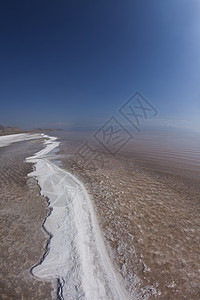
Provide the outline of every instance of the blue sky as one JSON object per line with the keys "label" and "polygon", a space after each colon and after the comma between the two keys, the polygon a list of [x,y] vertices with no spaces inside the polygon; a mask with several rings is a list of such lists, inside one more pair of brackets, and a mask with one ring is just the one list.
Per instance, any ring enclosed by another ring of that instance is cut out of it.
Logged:
{"label": "blue sky", "polygon": [[115,113],[118,109],[131,94],[138,90],[155,106],[159,113],[157,117],[157,126],[164,124],[200,129],[200,0],[174,0],[162,1],[158,0],[92,1],[43,1],[1,1],[0,8],[0,99],[1,103],[0,118],[0,124],[7,125],[15,125],[26,128],[37,127],[61,127],[86,126],[94,123],[99,124]]}

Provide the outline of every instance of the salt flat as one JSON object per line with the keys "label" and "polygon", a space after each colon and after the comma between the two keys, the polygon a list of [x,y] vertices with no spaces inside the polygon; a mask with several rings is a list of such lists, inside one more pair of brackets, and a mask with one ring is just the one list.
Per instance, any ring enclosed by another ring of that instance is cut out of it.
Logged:
{"label": "salt flat", "polygon": [[10,135],[0,136],[0,147],[8,146],[9,145],[13,143],[27,140],[42,138],[43,136],[43,134],[33,134],[27,133],[24,133],[20,134],[14,134]]}
{"label": "salt flat", "polygon": [[[129,297],[122,285],[107,254],[101,234],[98,227],[92,205],[89,197],[82,183],[69,173],[59,167],[50,160],[48,156],[53,150],[59,146],[59,142],[54,137],[50,137],[43,134],[15,134],[17,135],[4,136],[0,138],[0,145],[2,148],[13,143],[35,139],[36,140],[40,139],[44,140],[45,148],[26,159],[28,163],[35,163],[34,172],[29,173],[29,177],[36,178],[41,189],[41,195],[47,197],[51,213],[47,215],[44,225],[46,232],[49,233],[50,239],[47,245],[46,251],[40,263],[35,262],[35,266],[31,268],[31,273],[42,282],[48,281],[53,282],[58,281],[58,289],[57,296],[63,299],[97,299],[128,299]],[[23,294],[19,289],[18,293]],[[54,293],[51,297],[55,297]]]}
{"label": "salt flat", "polygon": [[32,178],[28,178],[26,175],[32,171],[32,165],[24,162],[27,156],[31,156],[36,152],[45,147],[42,144],[42,139],[37,140],[20,141],[5,147],[0,147],[0,233],[1,238],[0,249],[0,298],[12,300],[21,299],[31,299],[35,300],[42,299],[51,299],[53,288],[57,286],[56,279],[52,288],[52,282],[43,281],[39,281],[30,274],[30,268],[38,261],[42,258],[48,238],[41,229],[44,220],[49,211],[47,204],[46,199],[40,195],[40,190],[36,181]]}
{"label": "salt flat", "polygon": [[55,138],[49,137],[45,149],[26,159],[35,164],[35,171],[28,175],[36,177],[41,188],[41,194],[48,198],[49,205],[53,210],[46,220],[44,226],[46,230],[52,236],[46,253],[41,263],[34,267],[32,271],[33,275],[42,279],[58,278],[60,286],[59,295],[65,299],[96,299],[129,299],[128,295],[123,288],[108,256],[96,221],[92,205],[89,197],[83,185],[74,176],[57,166],[47,158],[47,154],[59,145]]}
{"label": "salt flat", "polygon": [[[98,149],[99,153],[103,153],[104,163],[101,167],[95,169],[91,164],[85,164],[84,160],[75,160],[76,149],[80,149],[83,142],[79,142],[71,136],[64,139],[60,146],[60,152],[62,165],[81,180],[89,191],[97,217],[103,233],[106,246],[110,256],[114,262],[116,268],[123,278],[124,284],[134,300],[136,290],[140,299],[200,299],[199,270],[200,259],[199,250],[199,236],[200,190],[199,180],[200,176],[199,167],[199,141],[198,136],[190,137],[184,134],[180,140],[175,133],[174,138],[165,136],[157,138],[146,134],[134,143],[126,147],[122,153],[115,156],[110,155],[100,147]],[[166,159],[158,159],[158,154]]]}

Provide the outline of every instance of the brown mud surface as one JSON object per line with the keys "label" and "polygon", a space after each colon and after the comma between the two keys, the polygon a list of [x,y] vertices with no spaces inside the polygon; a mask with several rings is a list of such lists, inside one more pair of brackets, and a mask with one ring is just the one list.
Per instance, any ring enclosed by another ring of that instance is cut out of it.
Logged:
{"label": "brown mud surface", "polygon": [[46,243],[49,237],[42,232],[42,224],[48,212],[47,202],[45,198],[41,197],[39,188],[35,180],[26,176],[33,170],[33,165],[29,163],[24,163],[25,158],[32,155],[44,147],[41,142],[31,141],[27,142],[19,142],[9,146],[0,148],[0,217],[1,215],[0,230],[1,239],[0,248],[0,299],[7,299],[11,300],[22,299],[51,299],[52,286],[50,282],[44,282],[36,280],[30,273],[30,268],[41,260],[45,250]]}

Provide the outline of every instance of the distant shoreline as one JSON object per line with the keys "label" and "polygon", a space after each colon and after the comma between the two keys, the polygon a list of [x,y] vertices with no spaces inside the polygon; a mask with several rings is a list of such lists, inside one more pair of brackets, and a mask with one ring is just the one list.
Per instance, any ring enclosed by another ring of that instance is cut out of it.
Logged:
{"label": "distant shoreline", "polygon": [[1,130],[0,131],[0,136],[10,135],[14,134],[29,133],[41,133],[46,131],[51,132],[57,131],[61,131],[64,129],[41,129],[25,130],[14,130],[12,131],[5,129]]}

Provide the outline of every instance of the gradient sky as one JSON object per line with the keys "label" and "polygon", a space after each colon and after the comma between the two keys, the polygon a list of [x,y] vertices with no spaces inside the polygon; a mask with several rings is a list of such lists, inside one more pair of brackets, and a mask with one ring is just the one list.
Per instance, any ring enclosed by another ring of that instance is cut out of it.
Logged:
{"label": "gradient sky", "polygon": [[134,0],[68,1],[64,0],[56,1],[47,0],[23,1],[2,0],[0,6],[0,125],[14,125],[26,128],[39,127],[64,127],[83,126],[95,123],[100,123],[115,114],[117,110],[132,93],[139,90],[158,109],[157,125],[184,126],[200,130],[200,0]]}

